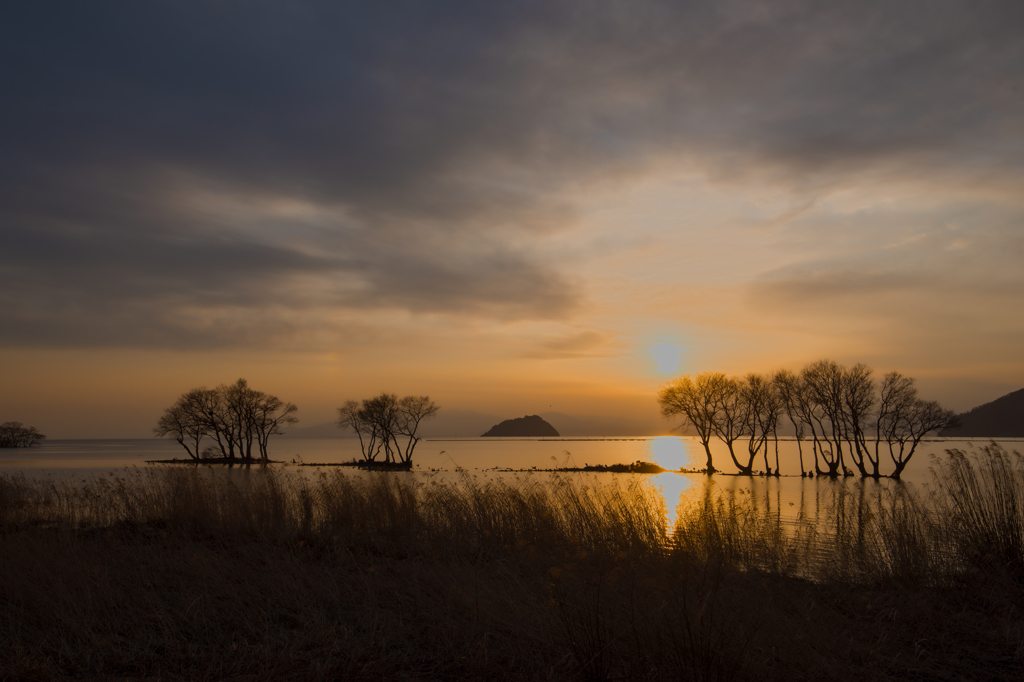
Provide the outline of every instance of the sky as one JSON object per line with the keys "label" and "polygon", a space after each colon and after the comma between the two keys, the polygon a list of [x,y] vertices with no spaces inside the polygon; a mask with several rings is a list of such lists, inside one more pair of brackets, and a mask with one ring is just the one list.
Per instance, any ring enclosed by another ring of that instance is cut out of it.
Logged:
{"label": "sky", "polygon": [[659,421],[656,390],[674,376],[714,370],[735,374],[801,367],[822,357],[915,376],[923,396],[960,411],[1024,387],[1024,4],[1012,1],[696,1],[378,2],[216,0],[52,2],[10,0],[0,12],[0,419],[28,422],[53,438],[149,436],[161,412],[186,390],[247,378],[251,385],[297,404],[302,426],[328,422],[342,402],[388,392],[429,395],[444,408],[512,417],[548,411]]}

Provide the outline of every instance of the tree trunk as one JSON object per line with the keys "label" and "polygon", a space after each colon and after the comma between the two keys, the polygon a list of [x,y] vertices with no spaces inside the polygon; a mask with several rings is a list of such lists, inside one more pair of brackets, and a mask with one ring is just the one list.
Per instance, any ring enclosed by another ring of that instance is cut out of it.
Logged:
{"label": "tree trunk", "polygon": [[706,472],[709,474],[717,472],[713,465],[712,455],[709,444],[709,439],[702,439],[702,444],[705,450],[706,454]]}

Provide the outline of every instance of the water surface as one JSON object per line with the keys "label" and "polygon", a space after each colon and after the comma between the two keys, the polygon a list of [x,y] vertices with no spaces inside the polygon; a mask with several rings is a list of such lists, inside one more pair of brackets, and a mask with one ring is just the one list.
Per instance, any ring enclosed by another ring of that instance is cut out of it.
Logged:
{"label": "water surface", "polygon": [[[948,448],[965,449],[988,442],[980,439],[934,439],[922,443],[904,474],[902,483],[886,480],[801,478],[798,446],[794,440],[781,440],[779,446],[780,478],[730,475],[735,469],[723,444],[713,443],[714,464],[725,473],[713,475],[669,473],[646,475],[598,473],[567,474],[585,483],[637,479],[664,498],[670,524],[675,518],[678,504],[690,504],[710,492],[789,520],[821,518],[836,496],[852,495],[880,501],[895,485],[924,490],[932,480],[930,465]],[[476,477],[478,482],[496,476],[548,477],[544,469],[652,461],[670,470],[703,468],[706,458],[703,448],[696,438],[671,436],[627,438],[461,439],[424,439],[415,452],[413,477]],[[186,457],[184,450],[174,441],[154,439],[131,440],[50,440],[30,449],[0,450],[0,474],[57,479],[84,478],[129,470],[167,466],[146,464],[146,460]],[[356,439],[301,439],[284,437],[271,441],[271,458],[284,462],[280,468],[303,475],[315,474],[316,468],[296,466],[300,463],[337,463],[359,457],[359,445]],[[1022,449],[1021,440],[1000,440],[1006,450]],[[215,468],[226,475],[244,475],[244,468]],[[805,443],[804,467],[810,469],[812,460]],[[770,466],[775,467],[775,449],[770,452]],[[892,465],[883,463],[883,472],[891,471]],[[365,475],[355,470],[344,469],[352,475]],[[764,469],[762,457],[754,466]],[[521,470],[513,474],[502,470]]]}

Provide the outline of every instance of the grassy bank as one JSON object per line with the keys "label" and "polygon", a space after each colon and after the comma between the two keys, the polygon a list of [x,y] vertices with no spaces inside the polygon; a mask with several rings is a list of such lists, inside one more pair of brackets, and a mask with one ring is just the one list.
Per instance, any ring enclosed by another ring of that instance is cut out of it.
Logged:
{"label": "grassy bank", "polygon": [[955,451],[941,462],[932,494],[919,498],[894,485],[885,495],[839,497],[823,527],[793,525],[709,493],[666,528],[660,498],[648,494],[640,477],[598,487],[559,477],[442,483],[385,473],[352,476],[336,470],[312,477],[260,469],[241,477],[191,470],[164,470],[82,484],[0,478],[0,664],[5,679],[583,679],[689,680],[1018,679],[1024,676],[1024,471],[1019,458],[992,446],[973,459]]}

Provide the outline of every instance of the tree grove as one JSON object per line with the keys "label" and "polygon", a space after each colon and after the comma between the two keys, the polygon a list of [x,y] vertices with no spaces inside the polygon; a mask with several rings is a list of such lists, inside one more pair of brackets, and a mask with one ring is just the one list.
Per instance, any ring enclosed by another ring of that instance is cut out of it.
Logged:
{"label": "tree grove", "polygon": [[30,447],[37,444],[47,436],[38,431],[35,427],[26,426],[20,422],[13,421],[0,424],[0,448],[7,448]]}
{"label": "tree grove", "polygon": [[[710,445],[711,436],[716,436],[726,445],[732,461],[741,474],[753,474],[756,457],[762,455],[766,474],[778,475],[778,424],[784,418],[792,425],[798,448],[801,473],[831,476],[851,475],[853,466],[861,477],[881,478],[884,459],[892,463],[890,477],[899,479],[926,433],[952,425],[957,416],[937,403],[919,398],[913,379],[896,372],[887,373],[879,383],[872,378],[872,370],[861,363],[849,368],[827,359],[806,365],[798,374],[784,369],[767,376],[752,373],[740,380],[715,371],[680,377],[661,388],[658,398],[664,417],[683,419],[680,426],[694,429],[707,455],[706,472],[715,472]],[[809,443],[813,466],[804,467],[804,445]],[[735,444],[746,438],[747,452],[738,455]],[[775,466],[773,471],[769,456],[770,445],[775,447]]]}
{"label": "tree grove", "polygon": [[[232,384],[219,386],[213,389],[199,388],[188,391],[164,412],[153,432],[159,437],[170,437],[176,440],[194,460],[214,456],[230,461],[252,462],[256,459],[264,461],[268,460],[268,445],[270,436],[283,433],[282,426],[298,422],[294,414],[297,410],[296,406],[271,395],[250,388],[244,378]],[[205,440],[213,441],[205,449],[201,447]]]}
{"label": "tree grove", "polygon": [[411,468],[412,458],[416,446],[421,439],[417,434],[422,421],[436,415],[440,408],[426,396],[407,396],[400,398],[394,394],[383,392],[378,396],[360,401],[350,400],[338,409],[339,415],[338,424],[341,428],[353,430],[359,439],[364,463],[382,461],[386,464],[396,464]]}

